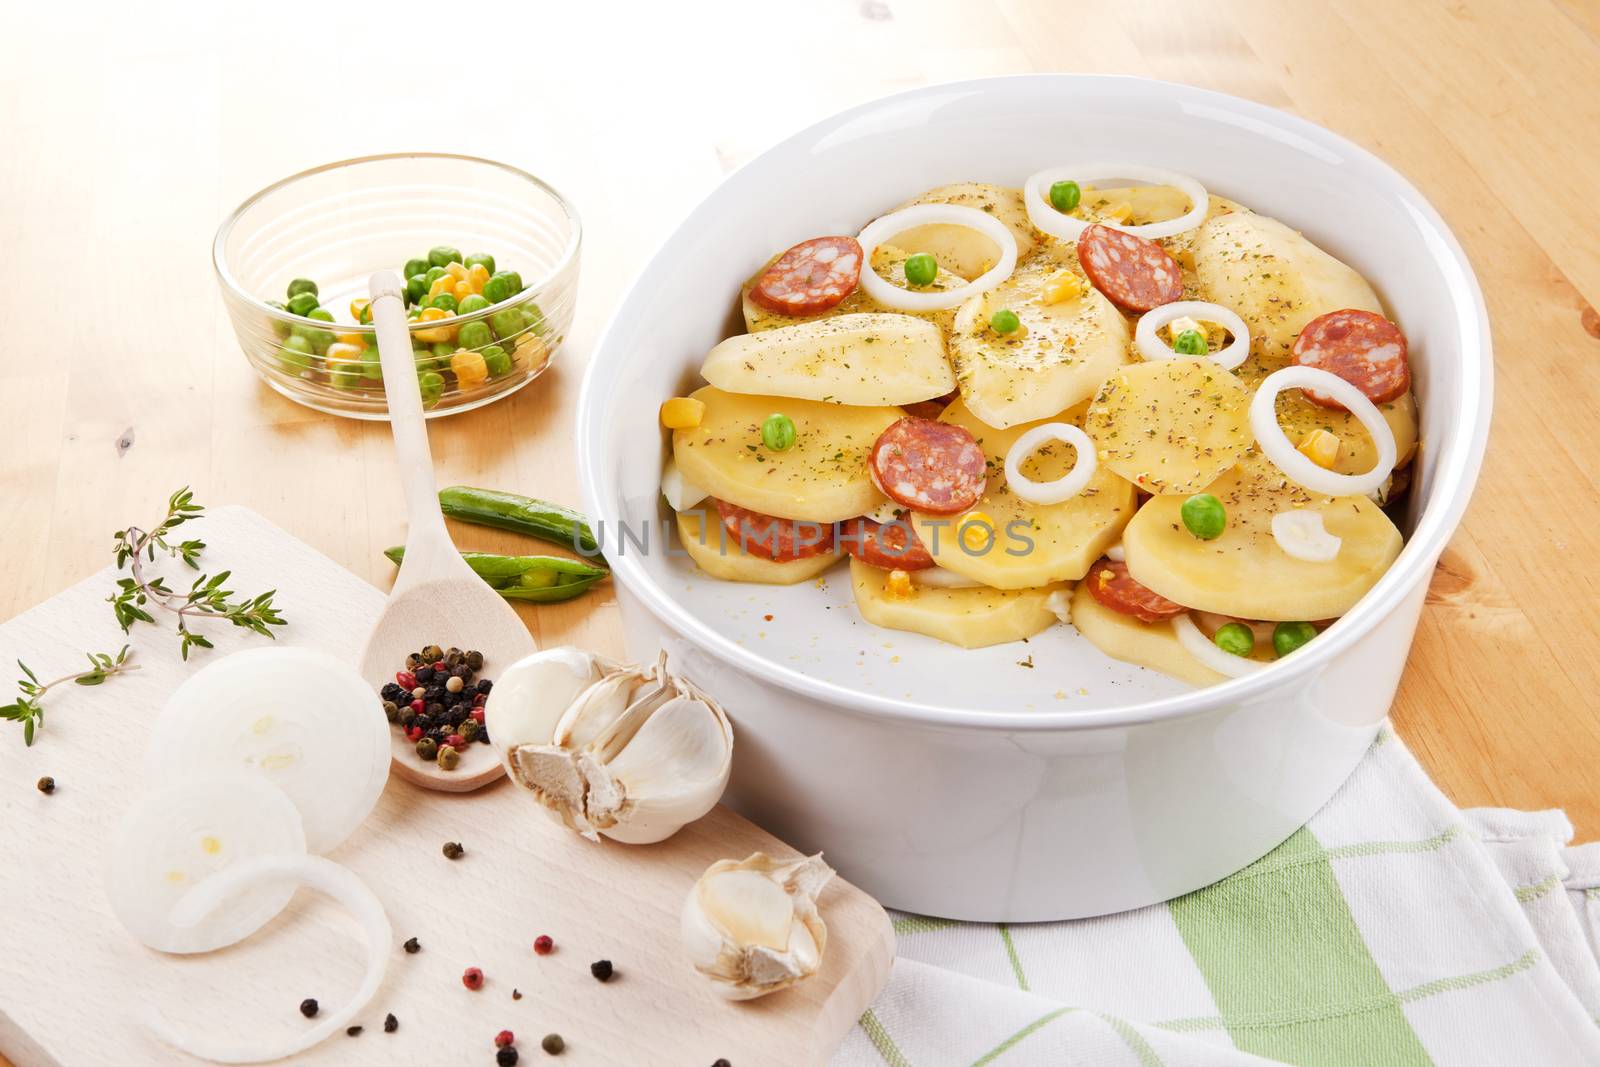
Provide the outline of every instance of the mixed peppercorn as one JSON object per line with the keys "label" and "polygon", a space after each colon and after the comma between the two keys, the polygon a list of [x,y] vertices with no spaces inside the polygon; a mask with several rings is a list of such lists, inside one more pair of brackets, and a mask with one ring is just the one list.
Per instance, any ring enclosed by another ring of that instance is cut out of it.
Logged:
{"label": "mixed peppercorn", "polygon": [[453,770],[459,765],[462,751],[475,742],[488,744],[484,707],[493,682],[475,677],[484,664],[481,652],[456,648],[442,649],[435,643],[407,656],[404,668],[396,673],[395,679],[380,689],[385,716],[413,742],[419,760],[436,763],[442,770]]}

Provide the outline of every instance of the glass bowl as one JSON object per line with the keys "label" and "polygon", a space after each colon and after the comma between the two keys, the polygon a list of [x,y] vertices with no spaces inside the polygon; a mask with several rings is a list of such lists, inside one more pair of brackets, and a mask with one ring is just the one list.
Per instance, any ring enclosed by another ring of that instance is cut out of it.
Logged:
{"label": "glass bowl", "polygon": [[[516,391],[545,370],[566,336],[574,313],[581,229],[577,213],[558,192],[531,174],[490,160],[458,155],[410,153],[364,157],[325,165],[282,180],[247,199],[220,226],[214,244],[214,266],[235,334],[250,364],[269,386],[292,400],[323,412],[364,419],[387,419],[387,406],[373,327],[356,321],[371,273],[386,267],[404,275],[407,261],[428,259],[431,250],[445,245],[469,260],[486,252],[494,265],[429,263],[446,272],[412,289],[425,305],[446,291],[458,302],[478,294],[467,314],[440,308],[443,318],[409,324],[427,416],[470,410]],[[320,309],[287,309],[291,281],[312,279]]]}

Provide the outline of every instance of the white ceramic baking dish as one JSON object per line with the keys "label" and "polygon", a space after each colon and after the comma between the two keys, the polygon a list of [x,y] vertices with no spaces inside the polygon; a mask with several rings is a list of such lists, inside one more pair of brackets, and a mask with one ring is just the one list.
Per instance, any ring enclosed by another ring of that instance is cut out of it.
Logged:
{"label": "white ceramic baking dish", "polygon": [[[1491,411],[1491,343],[1480,289],[1455,238],[1417,190],[1372,154],[1309,122],[1253,103],[1185,86],[1128,78],[1033,74],[928,87],[854,108],[785,140],[727,179],[668,238],[623,301],[590,360],[576,425],[584,505],[603,523],[631,656],[648,660],[659,645],[731,711],[738,735],[729,803],[802,850],[821,850],[848,877],[894,907],[958,919],[1026,921],[1104,914],[1169,898],[1223,877],[1273,848],[1330,797],[1375,737],[1398,683],[1434,564],[1463,513],[1481,462]],[[1213,190],[1287,222],[1362,271],[1409,335],[1424,438],[1406,520],[1408,542],[1395,566],[1356,608],[1296,656],[1254,675],[1201,691],[1104,657],[1066,626],[1026,642],[972,652],[866,624],[854,610],[845,568],[818,584],[774,588],[713,581],[662,544],[666,510],[657,493],[666,437],[654,432],[660,400],[693,387],[703,354],[736,329],[739,284],[774,252],[815,234],[849,233],[918,190],[963,179],[1018,185],[1032,171],[1074,160],[1124,159],[1190,172]],[[650,532],[648,548],[618,543],[619,525]]]}

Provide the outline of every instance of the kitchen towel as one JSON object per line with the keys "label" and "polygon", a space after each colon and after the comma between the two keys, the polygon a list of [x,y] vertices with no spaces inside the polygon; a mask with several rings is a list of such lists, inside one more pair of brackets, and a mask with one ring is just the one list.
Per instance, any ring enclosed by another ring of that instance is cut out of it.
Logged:
{"label": "kitchen towel", "polygon": [[1350,779],[1311,822],[1259,861],[1220,882],[1164,904],[1096,919],[1021,925],[965,923],[894,913],[899,952],[889,985],[835,1055],[835,1067],[1043,1064],[1064,1067],[1242,1067],[1281,1063],[1310,1067],[1592,1066],[1600,1064],[1600,843],[1568,848],[1573,828],[1561,811],[1457,810],[1439,791],[1387,726]]}

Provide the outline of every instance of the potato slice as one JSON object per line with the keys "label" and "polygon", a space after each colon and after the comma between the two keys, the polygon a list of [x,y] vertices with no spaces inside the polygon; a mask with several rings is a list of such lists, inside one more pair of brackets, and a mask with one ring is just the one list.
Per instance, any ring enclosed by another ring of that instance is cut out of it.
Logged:
{"label": "potato slice", "polygon": [[[1101,466],[1084,492],[1062,503],[1042,506],[1025,503],[1009,490],[1004,475],[1004,458],[1012,443],[1034,425],[1023,424],[1000,431],[982,424],[960,399],[947,406],[940,420],[965,427],[975,436],[987,457],[989,472],[985,493],[972,510],[989,516],[996,536],[989,550],[977,555],[961,545],[954,532],[958,517],[913,513],[911,517],[919,536],[942,567],[997,589],[1027,589],[1080,578],[1116,539],[1135,509],[1134,486]],[[1040,449],[1023,466],[1024,473],[1038,481],[1053,480],[1066,472],[1075,458],[1069,446],[1057,444]],[[1082,410],[1063,415],[1061,421],[1080,422]]]}
{"label": "potato slice", "polygon": [[[707,405],[699,427],[673,430],[674,459],[683,477],[716,497],[758,512],[790,519],[831,522],[859,516],[880,506],[887,500],[871,482],[865,459],[878,436],[905,413],[895,407],[861,407],[790,398],[729,393],[707,385],[690,395]],[[760,427],[767,416],[779,411],[796,424],[796,443],[780,453],[763,446]]]}
{"label": "potato slice", "polygon": [[[775,585],[791,585],[816,577],[837,563],[840,556],[835,553],[822,554],[785,562],[775,562],[747,553],[735,539],[728,538],[724,527],[716,520],[715,503],[708,501],[703,507],[675,514],[680,543],[694,563],[711,576],[722,580]],[[706,518],[711,518],[711,529],[707,531]]]}
{"label": "potato slice", "polygon": [[1252,440],[1248,414],[1251,393],[1229,372],[1206,357],[1183,357],[1126,365],[1109,376],[1087,411],[1083,427],[1095,442],[1101,462],[1149,493],[1193,495],[1237,462]]}
{"label": "potato slice", "polygon": [[[948,343],[962,397],[971,411],[988,426],[1003,428],[1051,417],[1092,397],[1108,375],[1129,360],[1129,333],[1126,320],[1110,301],[1079,276],[1083,293],[1077,298],[1046,305],[1043,296],[1044,284],[1061,270],[1077,270],[1076,261],[1062,245],[1044,246],[999,287],[966,302],[956,315]],[[1025,329],[1004,337],[993,332],[989,324],[993,312],[1004,307],[1016,313]]]}
{"label": "potato slice", "polygon": [[940,588],[917,586],[909,597],[899,600],[886,594],[884,585],[888,572],[852,558],[850,566],[856,605],[863,618],[876,626],[918,633],[965,648],[977,648],[1019,640],[1039,633],[1058,620],[1045,605],[1050,593],[1071,588],[1066,582],[1039,588],[1001,590],[980,586],[965,588]]}
{"label": "potato slice", "polygon": [[[1371,470],[1377,459],[1376,444],[1357,418],[1348,412],[1331,410],[1312,403],[1297,390],[1289,390],[1279,394],[1277,405],[1278,421],[1289,440],[1297,444],[1314,429],[1325,429],[1339,436],[1342,443],[1333,468],[1338,473],[1359,474]],[[1396,440],[1397,467],[1402,467],[1411,461],[1418,438],[1415,396],[1409,392],[1394,401],[1378,405]]]}
{"label": "potato slice", "polygon": [[[898,314],[877,302],[859,286],[838,305],[818,315],[810,316],[788,316],[762,308],[750,299],[749,292],[755,280],[772,264],[770,260],[761,271],[747,281],[742,290],[742,311],[747,331],[753,333],[808,322],[815,322],[847,315],[870,313]],[[872,259],[873,269],[886,280],[898,286],[905,286],[904,263],[912,253],[891,245],[880,245]],[[952,308],[930,312],[904,313],[934,323],[947,336],[957,311]],[[966,285],[966,280],[940,267],[933,283],[919,291],[943,291]]]}
{"label": "potato slice", "polygon": [[1072,597],[1071,612],[1073,624],[1090,643],[1111,658],[1141,666],[1197,686],[1213,685],[1227,680],[1224,676],[1210,669],[1186,651],[1176,637],[1170,620],[1148,624],[1107,607],[1094,597],[1086,583],[1080,583]]}
{"label": "potato slice", "polygon": [[[934,224],[912,228],[894,236],[894,245],[911,253],[924,252],[934,255],[939,265],[968,281],[979,277],[997,262],[999,251],[994,242],[976,230],[949,224]],[[895,210],[921,204],[947,204],[975,208],[993,216],[1009,228],[1016,240],[1019,260],[1027,256],[1034,247],[1033,229],[1027,217],[1020,190],[981,183],[965,182],[937,187],[899,205]]]}
{"label": "potato slice", "polygon": [[[1280,621],[1325,620],[1343,615],[1377,582],[1397,557],[1403,537],[1377,505],[1364,496],[1329,497],[1314,495],[1288,480],[1268,461],[1253,451],[1205,490],[1219,497],[1228,515],[1224,534],[1207,542],[1192,536],[1181,522],[1182,497],[1155,496],[1142,506],[1122,534],[1129,574],[1156,593],[1191,608],[1249,619]],[[1270,530],[1271,517],[1281,510],[1309,508],[1322,512],[1327,531],[1343,540],[1338,556],[1330,562],[1310,562],[1291,557],[1279,547]]]}
{"label": "potato slice", "polygon": [[939,327],[922,319],[902,314],[867,313],[844,315],[728,338],[713,348],[702,365],[701,374],[711,385],[728,392],[773,395],[856,405],[900,405],[928,400],[951,393],[956,386]]}

